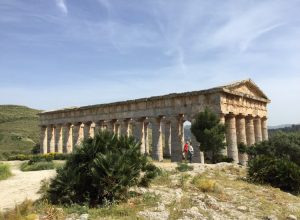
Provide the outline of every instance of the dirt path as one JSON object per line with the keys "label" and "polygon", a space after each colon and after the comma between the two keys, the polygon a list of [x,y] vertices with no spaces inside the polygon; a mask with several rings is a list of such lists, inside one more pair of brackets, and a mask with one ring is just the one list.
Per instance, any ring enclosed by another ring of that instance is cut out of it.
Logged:
{"label": "dirt path", "polygon": [[16,204],[23,202],[27,198],[31,200],[35,200],[39,198],[40,195],[37,193],[40,187],[41,180],[55,176],[55,170],[51,170],[35,171],[24,172],[20,171],[19,167],[22,162],[18,161],[11,161],[7,162],[4,162],[10,165],[12,170],[13,176],[5,180],[0,181],[0,211],[4,211],[7,209],[14,208]]}

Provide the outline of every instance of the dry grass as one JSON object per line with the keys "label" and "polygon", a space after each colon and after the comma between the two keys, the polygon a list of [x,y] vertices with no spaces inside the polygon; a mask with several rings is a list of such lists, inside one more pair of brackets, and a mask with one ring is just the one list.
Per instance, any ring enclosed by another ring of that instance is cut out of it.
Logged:
{"label": "dry grass", "polygon": [[203,192],[207,192],[222,193],[222,187],[218,184],[216,180],[207,178],[202,175],[197,175],[193,178],[192,183],[195,187]]}

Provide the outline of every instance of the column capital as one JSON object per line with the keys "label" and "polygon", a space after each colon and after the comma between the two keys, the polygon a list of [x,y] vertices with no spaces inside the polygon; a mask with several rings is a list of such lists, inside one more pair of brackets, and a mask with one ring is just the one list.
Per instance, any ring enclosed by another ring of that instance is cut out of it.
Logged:
{"label": "column capital", "polygon": [[254,117],[254,116],[250,114],[248,114],[247,116],[246,114],[246,119],[249,119],[247,120],[251,119],[250,120],[255,118]]}
{"label": "column capital", "polygon": [[231,112],[230,112],[224,116],[227,118],[235,118],[237,115]]}

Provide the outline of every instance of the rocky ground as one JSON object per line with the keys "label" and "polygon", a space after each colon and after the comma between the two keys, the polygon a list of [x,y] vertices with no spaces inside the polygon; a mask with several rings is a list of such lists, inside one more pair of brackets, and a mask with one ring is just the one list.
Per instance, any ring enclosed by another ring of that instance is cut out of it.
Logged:
{"label": "rocky ground", "polygon": [[[62,214],[60,219],[67,219],[71,220],[82,219],[178,219],[184,220],[193,219],[259,219],[300,219],[300,197],[283,192],[278,189],[267,186],[262,186],[253,184],[246,181],[246,168],[241,166],[226,163],[222,163],[215,165],[209,165],[193,164],[193,170],[184,172],[180,172],[176,170],[177,164],[171,163],[155,163],[164,170],[161,176],[155,179],[149,188],[132,188],[133,196],[127,202],[109,207],[94,209],[89,209],[85,207],[73,207],[69,208],[61,207],[51,207],[50,210],[58,209]],[[33,197],[22,195],[23,199],[27,197],[31,199],[36,199],[37,186],[31,188],[32,180],[28,181],[21,180],[21,182],[10,180],[12,185],[4,184],[0,180],[0,200],[1,204],[10,203],[7,199],[11,200],[8,195],[13,193],[20,194],[18,201],[22,201],[21,196],[21,190],[28,194],[27,189],[31,189]],[[35,183],[39,181],[44,177],[50,177],[54,175],[54,171],[37,171],[33,172],[28,172],[26,179],[35,179]],[[22,177],[14,170],[15,176],[11,178]],[[10,191],[13,186],[17,186],[18,190]]]}

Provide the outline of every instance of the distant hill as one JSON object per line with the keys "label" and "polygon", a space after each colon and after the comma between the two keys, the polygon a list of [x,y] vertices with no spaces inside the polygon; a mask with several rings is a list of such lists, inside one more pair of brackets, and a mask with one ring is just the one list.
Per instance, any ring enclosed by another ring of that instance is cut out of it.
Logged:
{"label": "distant hill", "polygon": [[270,135],[271,135],[276,132],[280,131],[287,132],[300,132],[300,124],[292,124],[294,125],[279,126],[276,128],[271,128],[271,129],[269,128],[268,130]]}
{"label": "distant hill", "polygon": [[41,111],[29,108],[25,106],[9,105],[0,105],[0,153],[7,152],[15,151],[25,153],[29,152],[36,143],[38,143],[39,139],[38,118],[37,114]]}

